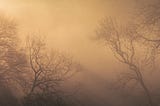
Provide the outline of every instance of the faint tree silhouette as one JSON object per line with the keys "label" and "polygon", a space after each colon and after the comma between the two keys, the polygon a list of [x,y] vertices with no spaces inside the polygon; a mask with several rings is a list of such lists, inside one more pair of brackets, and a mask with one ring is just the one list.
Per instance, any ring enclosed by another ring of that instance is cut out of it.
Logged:
{"label": "faint tree silhouette", "polygon": [[113,53],[116,59],[120,62],[126,64],[129,68],[128,73],[123,74],[123,81],[125,81],[127,83],[134,80],[135,81],[139,83],[139,84],[143,89],[147,98],[148,102],[148,103],[150,106],[154,106],[154,105],[150,91],[144,80],[143,73],[143,71],[139,63],[139,59],[140,57],[138,56],[142,51],[138,49],[138,48],[142,49],[138,46],[137,45],[138,43],[141,38],[137,32],[137,25],[135,24],[128,23],[126,26],[120,25],[114,20],[110,18],[105,18],[100,24],[97,31],[97,35],[99,39],[102,39],[106,46],[109,46]]}
{"label": "faint tree silhouette", "polygon": [[10,81],[14,79],[15,79],[16,81],[17,75],[18,77],[22,70],[19,68],[26,63],[24,56],[26,56],[21,52],[19,51],[18,42],[17,25],[15,21],[14,20],[7,17],[3,15],[0,15],[0,79],[4,81]]}
{"label": "faint tree silhouette", "polygon": [[[13,93],[9,93],[13,90],[17,83],[18,82],[23,79],[21,75],[23,71],[22,68],[26,63],[25,53],[24,55],[24,53],[20,51],[20,49],[18,41],[19,41],[17,31],[17,26],[16,22],[12,19],[8,17],[3,14],[0,14],[0,78],[1,88],[5,87],[6,90],[8,90],[8,94],[5,90],[0,90],[1,94],[6,93],[7,97],[8,96],[15,96],[11,94]],[[8,100],[6,98],[6,101],[8,101],[8,104],[4,104],[7,106],[7,105],[11,105],[11,102],[12,100]],[[16,100],[14,100],[13,101],[17,102],[16,99],[17,98],[11,98]],[[5,100],[0,101],[3,102],[5,102]],[[3,105],[2,103],[1,105]]]}
{"label": "faint tree silhouette", "polygon": [[36,97],[38,99],[39,97],[45,99],[46,97],[51,99],[52,97],[56,98],[55,97],[59,100],[62,100],[57,98],[59,98],[59,93],[61,93],[61,91],[57,89],[61,83],[65,81],[74,75],[78,70],[77,66],[79,66],[68,56],[63,53],[62,53],[55,51],[49,51],[46,47],[46,45],[44,39],[36,34],[33,34],[32,38],[31,36],[28,36],[27,39],[27,49],[26,47],[27,52],[28,62],[28,66],[26,69],[26,83],[24,83],[25,85],[26,95],[28,99],[32,99]]}
{"label": "faint tree silhouette", "polygon": [[[37,34],[33,34],[32,37],[27,37],[26,41],[27,47],[25,48],[19,47],[20,43],[18,37],[17,29],[17,25],[15,21],[9,18],[2,15],[0,15],[0,83],[1,83],[8,87],[10,91],[14,90],[13,86],[17,88],[23,92],[24,94],[24,98],[22,97],[24,100],[22,105],[29,106],[45,106],[43,105],[52,106],[60,106],[65,104],[63,98],[63,93],[62,91],[58,89],[62,83],[63,82],[72,77],[76,72],[80,70],[80,65],[74,62],[71,57],[63,53],[56,51],[51,50],[53,51],[47,49],[44,39]],[[15,104],[19,105],[17,100],[15,97]],[[6,103],[3,99],[2,102]],[[10,92],[7,94],[6,92],[7,97]],[[1,102],[0,105],[4,105]],[[11,95],[9,96],[13,96],[15,95]]]}
{"label": "faint tree silhouette", "polygon": [[139,37],[141,37],[145,42],[150,43],[150,55],[148,59],[152,61],[151,62],[155,64],[155,60],[157,57],[159,53],[160,39],[160,1],[158,0],[153,0],[151,1],[145,5],[141,5],[141,6],[138,10],[138,12],[137,12],[139,16],[136,21],[138,22],[139,26],[138,31],[139,29]]}

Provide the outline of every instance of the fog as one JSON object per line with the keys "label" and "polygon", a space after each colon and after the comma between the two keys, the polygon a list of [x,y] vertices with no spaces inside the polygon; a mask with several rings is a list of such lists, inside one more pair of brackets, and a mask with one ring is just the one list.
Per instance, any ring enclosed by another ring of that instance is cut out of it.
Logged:
{"label": "fog", "polygon": [[[117,70],[112,67],[119,63],[111,56],[113,54],[108,50],[103,48],[102,44],[92,39],[95,35],[95,31],[99,21],[106,16],[116,16],[122,18],[123,13],[122,15],[119,11],[124,12],[124,10],[127,12],[125,8],[129,7],[124,0],[121,4],[121,1],[116,2],[107,0],[100,0],[102,1],[96,0],[92,1],[92,0],[83,1],[77,0],[76,1],[72,0],[68,1],[64,0],[59,1],[55,0],[37,0],[33,1],[23,0],[6,0],[1,2],[1,10],[6,12],[4,14],[10,15],[18,21],[20,33],[20,37],[24,38],[29,32],[41,32],[45,35],[47,40],[47,44],[51,47],[58,50],[64,51],[71,55],[88,69],[93,72],[97,74],[97,76],[107,78],[105,77],[110,77],[109,73],[110,74],[116,73],[111,70]],[[106,75],[103,74],[106,73]]]}
{"label": "fog", "polygon": [[[66,88],[69,92],[73,89],[78,88],[78,92],[74,95],[78,100],[82,106],[120,106],[124,106],[124,104],[127,106],[139,106],[134,102],[141,101],[145,101],[141,94],[137,96],[136,94],[128,97],[128,91],[123,90],[121,91],[115,90],[118,91],[114,93],[113,86],[121,72],[128,70],[127,66],[116,59],[112,51],[109,47],[106,47],[104,43],[96,39],[96,31],[102,19],[109,17],[117,19],[119,23],[123,23],[124,24],[128,21],[133,21],[133,17],[137,17],[135,15],[138,10],[138,8],[148,3],[152,0],[145,1],[131,0],[0,0],[0,11],[2,14],[15,20],[18,25],[18,34],[20,39],[21,45],[25,45],[25,40],[27,36],[37,32],[42,34],[45,38],[47,42],[47,47],[58,51],[63,52],[69,55],[78,63],[82,66],[82,70],[74,76],[69,81],[65,86],[70,86]],[[154,81],[153,85],[157,85],[158,75],[156,77],[157,70],[153,79],[150,83],[147,78],[149,84]],[[132,99],[135,97],[139,97],[142,99]],[[129,105],[133,102],[136,104]],[[138,93],[142,90],[138,90],[137,93]],[[123,100],[128,99],[125,101]],[[132,91],[135,92],[135,90]]]}

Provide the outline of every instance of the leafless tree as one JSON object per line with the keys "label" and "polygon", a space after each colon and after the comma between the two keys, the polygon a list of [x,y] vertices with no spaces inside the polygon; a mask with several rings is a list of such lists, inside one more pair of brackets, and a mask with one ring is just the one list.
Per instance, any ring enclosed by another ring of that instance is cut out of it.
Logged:
{"label": "leafless tree", "polygon": [[140,58],[139,54],[142,52],[140,46],[139,48],[138,43],[140,39],[139,35],[137,32],[137,28],[136,24],[133,24],[129,23],[125,26],[126,25],[120,25],[114,20],[110,18],[105,18],[100,24],[97,31],[98,38],[99,38],[105,42],[105,45],[110,47],[116,59],[120,62],[126,64],[129,68],[128,73],[125,73],[123,77],[127,83],[131,81],[135,81],[139,83],[145,94],[148,101],[149,106],[154,106],[153,99],[152,101],[152,96],[148,87],[145,81],[143,74],[144,71],[142,67],[141,69],[141,64],[139,63],[140,59],[138,58]]}
{"label": "leafless tree", "polygon": [[27,91],[27,95],[30,96],[38,93],[43,94],[48,94],[50,95],[58,93],[57,89],[56,88],[63,82],[69,78],[77,71],[76,68],[77,68],[76,66],[70,57],[62,53],[55,51],[49,51],[46,47],[46,45],[43,38],[39,36],[34,35],[34,36],[31,37],[31,36],[27,38],[27,49],[28,65],[27,72],[26,72],[28,76],[27,77],[27,84],[26,88],[28,88]]}
{"label": "leafless tree", "polygon": [[[0,14],[0,82],[2,89],[4,86],[6,90],[7,88],[9,93],[10,92],[16,88],[13,87],[16,87],[18,81],[19,82],[21,78],[22,80],[21,74],[23,71],[22,67],[26,64],[25,55],[21,50],[20,52],[20,47],[18,42],[19,42],[18,36],[17,23],[12,19],[7,16],[3,15],[5,14]],[[12,93],[10,93],[9,97],[10,96],[13,96]],[[0,92],[4,92],[4,90],[1,90]],[[8,105],[12,103],[10,103],[5,104]],[[0,101],[3,102],[4,100]],[[5,100],[8,101],[9,103],[9,100]],[[1,105],[3,104],[1,103],[0,103]],[[7,93],[6,94],[7,96]],[[16,101],[16,98],[15,99]]]}
{"label": "leafless tree", "polygon": [[142,40],[144,44],[148,43],[146,44],[151,47],[148,48],[149,53],[150,51],[150,57],[149,55],[148,60],[154,64],[155,67],[155,62],[159,54],[160,46],[160,1],[158,0],[150,0],[145,3],[144,3],[145,1],[142,2],[145,4],[140,4],[140,7],[138,7],[136,16],[139,16],[137,17],[139,18],[135,19],[135,23],[139,24],[138,25],[137,32],[138,30],[139,36]]}
{"label": "leafless tree", "polygon": [[6,85],[7,86],[14,90],[13,86],[19,89],[20,91],[22,87],[22,92],[26,91],[25,92],[25,97],[37,96],[41,95],[42,96],[47,95],[44,97],[57,97],[58,101],[61,100],[58,93],[62,93],[57,88],[59,87],[61,83],[65,81],[71,77],[76,73],[78,68],[76,67],[80,65],[78,65],[74,62],[73,61],[71,57],[66,55],[66,54],[56,51],[50,50],[47,49],[44,39],[33,34],[33,36],[28,37],[26,41],[27,45],[28,46],[24,49],[19,46],[19,42],[17,30],[17,25],[15,21],[9,18],[2,15],[2,17],[0,14],[0,82],[3,81],[7,82]]}
{"label": "leafless tree", "polygon": [[6,81],[15,79],[16,81],[16,76],[18,76],[21,70],[20,71],[20,66],[24,65],[25,61],[23,53],[19,51],[18,42],[17,25],[15,21],[4,15],[0,15],[0,77],[1,81]]}

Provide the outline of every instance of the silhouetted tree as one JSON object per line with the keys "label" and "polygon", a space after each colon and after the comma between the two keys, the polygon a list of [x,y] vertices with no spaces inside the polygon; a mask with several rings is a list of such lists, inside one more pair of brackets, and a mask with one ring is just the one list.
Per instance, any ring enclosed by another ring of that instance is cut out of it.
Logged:
{"label": "silhouetted tree", "polygon": [[25,59],[22,57],[26,55],[22,55],[24,54],[20,52],[18,46],[18,41],[17,26],[16,22],[15,22],[7,17],[2,15],[0,15],[0,77],[1,81],[6,81],[14,78],[14,80],[21,70],[20,69],[21,64],[22,65],[24,65]]}
{"label": "silhouetted tree", "polygon": [[[70,57],[62,53],[55,51],[49,51],[46,47],[46,43],[45,45],[44,39],[39,36],[33,35],[35,36],[29,37],[28,35],[27,41],[27,45],[26,52],[28,59],[28,64],[26,70],[26,80],[24,84],[25,84],[26,96],[27,98],[25,99],[29,101],[30,105],[30,106],[34,105],[35,106],[44,106],[45,103],[47,106],[51,106],[56,105],[54,106],[59,106],[49,102],[49,100],[51,100],[50,102],[54,102],[55,98],[56,100],[55,104],[56,103],[63,103],[63,101],[59,102],[57,101],[61,100],[63,100],[59,98],[61,92],[58,88],[62,82],[66,81],[69,78],[76,72],[77,72],[77,66],[72,60]],[[40,100],[43,99],[44,101]],[[36,105],[34,104],[37,103]],[[49,104],[47,105],[48,102]]]}
{"label": "silhouetted tree", "polygon": [[[11,19],[3,14],[1,14],[0,17],[0,80],[1,88],[5,88],[6,90],[6,91],[3,89],[0,91],[3,95],[5,99],[5,94],[9,97],[9,94],[11,98],[4,100],[2,98],[0,105],[5,105],[7,106],[15,104],[10,102],[12,101],[12,98],[16,105],[17,101],[15,97],[14,99],[14,95],[11,93],[14,88],[12,87],[15,87],[15,83],[19,82],[20,78],[22,79],[21,74],[24,71],[21,69],[24,64],[26,64],[25,55],[24,53],[20,51],[20,47],[17,45],[19,44],[18,41],[17,26],[16,22],[12,19]],[[6,104],[2,104],[3,100]],[[8,103],[6,102],[4,101],[8,101]]]}
{"label": "silhouetted tree", "polygon": [[139,17],[136,20],[136,21],[139,25],[138,31],[139,29],[139,37],[141,37],[145,42],[150,43],[150,55],[148,59],[149,60],[153,63],[155,64],[155,60],[157,57],[159,53],[160,39],[160,1],[158,0],[150,0],[150,1],[145,4],[147,5],[141,5],[137,12]]}
{"label": "silhouetted tree", "polygon": [[126,64],[129,68],[128,73],[123,74],[123,78],[126,83],[127,83],[134,80],[134,81],[138,82],[144,91],[148,101],[148,103],[150,106],[154,106],[154,105],[150,91],[148,87],[145,82],[143,74],[144,70],[141,67],[141,62],[139,65],[140,58],[142,58],[138,55],[141,54],[142,51],[138,49],[143,49],[143,46],[142,48],[138,46],[137,45],[139,40],[141,40],[139,36],[139,33],[137,33],[137,26],[138,25],[129,23],[125,26],[121,25],[118,25],[116,21],[110,18],[105,18],[100,25],[99,29],[97,31],[97,36],[104,41],[106,46],[109,46],[113,53],[116,59],[120,62]]}

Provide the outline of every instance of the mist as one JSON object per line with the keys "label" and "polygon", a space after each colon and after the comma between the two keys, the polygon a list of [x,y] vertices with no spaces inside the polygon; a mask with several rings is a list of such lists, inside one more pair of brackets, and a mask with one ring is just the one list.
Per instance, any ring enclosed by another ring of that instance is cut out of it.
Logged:
{"label": "mist", "polygon": [[[25,106],[45,106],[41,101],[47,102],[46,106],[61,106],[65,105],[70,106],[145,106],[159,106],[159,102],[160,96],[158,92],[160,87],[158,83],[159,79],[159,38],[159,6],[157,6],[159,2],[155,0],[107,0],[33,0],[0,0],[0,15],[8,18],[8,20],[14,20],[17,26],[16,30],[19,42],[15,41],[12,44],[16,42],[16,57],[13,54],[9,55],[17,58],[14,60],[20,61],[20,65],[19,70],[16,75],[12,73],[8,75],[19,79],[7,80],[6,86],[8,91],[0,89],[0,92],[10,92],[8,93],[0,94],[0,105],[2,100],[2,106],[11,106],[8,104],[3,103],[3,97],[8,99],[11,104]],[[42,99],[38,97],[44,93],[42,89],[47,84],[36,86],[36,80],[32,80],[37,73],[38,79],[40,74],[46,71],[47,74],[42,75],[38,81],[44,78],[49,80],[53,77],[57,78],[53,85],[49,83],[49,91],[47,88],[47,95],[51,91],[55,93],[55,95],[50,95]],[[125,82],[130,74],[131,73],[135,76],[134,81],[129,82]],[[56,64],[58,61],[61,68],[57,68]],[[53,64],[46,66],[44,65],[50,64],[53,58]],[[5,21],[12,25],[14,24],[9,21]],[[135,42],[135,46],[131,45],[134,40]],[[129,37],[130,33],[135,38]],[[54,73],[52,72],[54,68],[57,69]],[[117,41],[123,44],[118,45]],[[7,62],[12,62],[12,60],[7,60]],[[50,70],[50,74],[45,70]],[[60,74],[58,70],[59,70],[63,72]],[[1,84],[5,83],[3,79]],[[136,71],[140,72],[140,76]],[[11,69],[15,68],[13,65]],[[33,103],[36,101],[37,105]],[[150,29],[154,29],[151,32]],[[137,54],[134,54],[135,50]],[[128,75],[126,79],[125,75]],[[116,36],[115,32],[118,33]]]}

